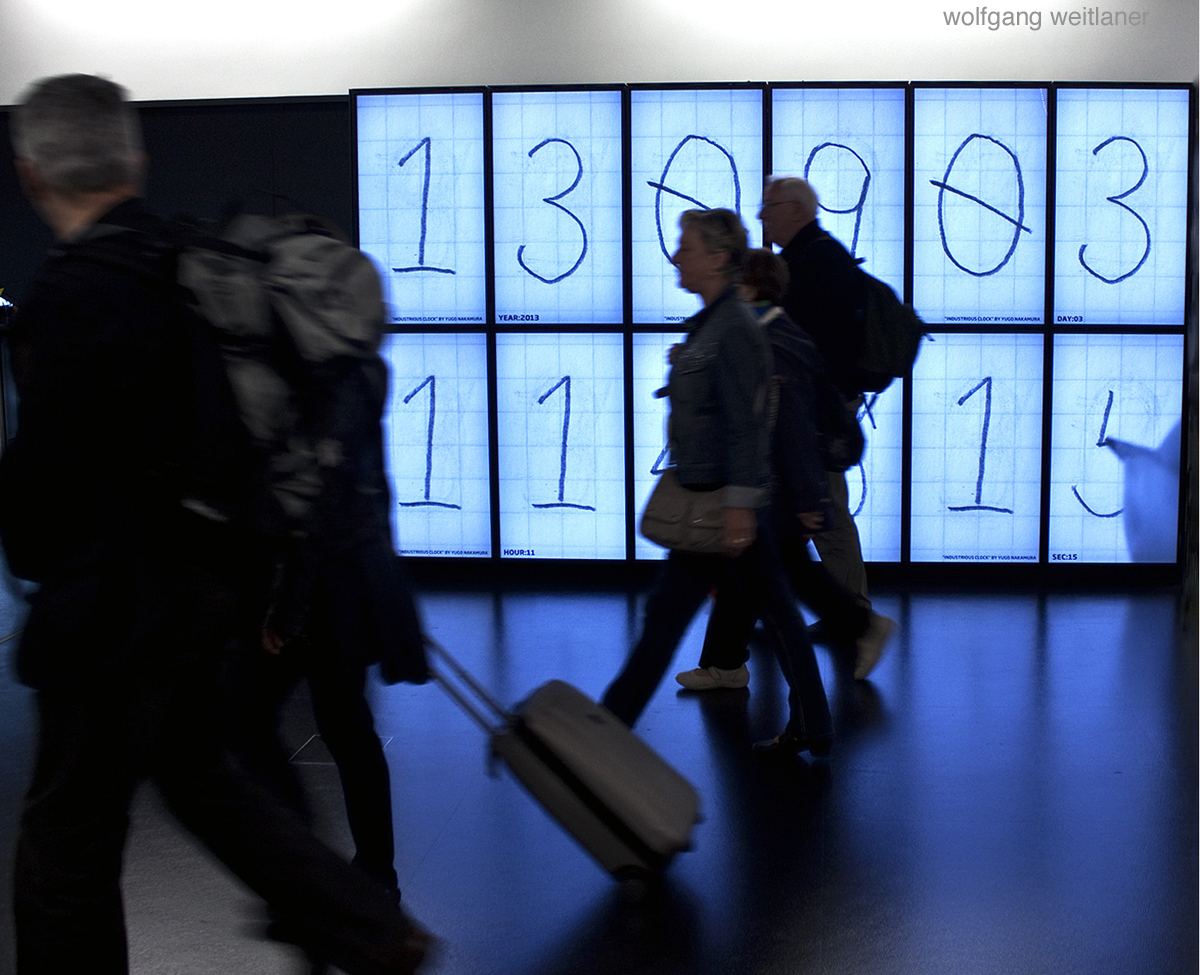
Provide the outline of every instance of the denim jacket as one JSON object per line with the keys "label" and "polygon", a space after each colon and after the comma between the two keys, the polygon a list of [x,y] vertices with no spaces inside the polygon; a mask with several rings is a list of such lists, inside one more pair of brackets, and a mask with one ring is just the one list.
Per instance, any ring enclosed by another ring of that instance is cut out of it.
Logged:
{"label": "denim jacket", "polygon": [[688,330],[684,343],[676,350],[668,378],[667,392],[670,398],[669,437],[671,456],[679,482],[685,486],[723,486],[725,507],[760,508],[769,502],[770,466],[768,399],[769,351],[753,313],[730,289],[685,323]]}

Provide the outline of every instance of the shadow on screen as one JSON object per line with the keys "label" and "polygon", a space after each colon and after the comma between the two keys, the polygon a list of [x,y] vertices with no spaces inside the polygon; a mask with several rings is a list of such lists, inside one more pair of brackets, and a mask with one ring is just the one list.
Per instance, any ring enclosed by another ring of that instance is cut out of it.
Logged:
{"label": "shadow on screen", "polygon": [[1121,459],[1124,470],[1124,498],[1123,517],[1127,547],[1133,562],[1174,562],[1177,554],[1177,519],[1180,464],[1181,424],[1177,424],[1158,447],[1147,447],[1109,438],[1104,443]]}

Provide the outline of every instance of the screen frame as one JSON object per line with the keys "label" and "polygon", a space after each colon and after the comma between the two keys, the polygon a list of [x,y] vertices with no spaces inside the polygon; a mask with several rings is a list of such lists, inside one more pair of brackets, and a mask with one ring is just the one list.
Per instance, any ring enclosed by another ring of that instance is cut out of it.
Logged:
{"label": "screen frame", "polygon": [[[500,86],[370,88],[350,91],[351,153],[357,159],[356,98],[362,95],[462,92],[482,93],[484,102],[485,192],[488,290],[487,317],[481,330],[487,335],[489,378],[492,416],[491,447],[493,542],[490,562],[501,560],[495,422],[495,335],[529,330],[528,324],[496,322],[491,212],[491,93],[496,92],[580,91],[621,91],[622,103],[624,245],[622,322],[604,325],[547,324],[547,330],[558,332],[617,332],[623,336],[625,364],[626,563],[646,562],[637,553],[632,386],[634,334],[670,331],[669,323],[635,323],[632,308],[630,117],[632,92],[650,90],[761,90],[763,109],[762,173],[773,173],[772,93],[802,89],[897,89],[903,92],[905,109],[904,274],[902,300],[911,301],[913,288],[914,107],[917,91],[924,89],[1043,89],[1047,97],[1044,275],[1044,311],[1042,324],[927,322],[930,332],[971,333],[1015,332],[1039,335],[1043,339],[1040,528],[1037,567],[1053,579],[1072,569],[1049,559],[1052,422],[1053,348],[1055,335],[1081,330],[1058,327],[1054,321],[1054,245],[1057,93],[1063,90],[1097,89],[1130,90],[1183,90],[1188,92],[1188,173],[1195,174],[1197,153],[1197,92],[1195,84],[1176,82],[982,82],[966,81],[878,82],[777,82]],[[1196,217],[1196,187],[1194,178],[1188,181],[1187,215],[1189,231],[1184,259],[1184,322],[1179,325],[1088,325],[1082,330],[1091,333],[1183,334],[1185,363],[1195,357]],[[911,558],[912,466],[912,382],[903,384],[899,559],[889,564],[899,571],[931,569],[931,563],[914,563]],[[1178,523],[1179,544],[1175,563],[1153,566],[1123,563],[1090,564],[1088,568],[1118,568],[1130,570],[1176,569],[1185,556],[1184,517],[1188,494],[1186,476],[1189,436],[1186,423],[1181,445]],[[1184,394],[1179,415],[1188,418],[1187,399],[1192,380],[1181,362]],[[351,166],[355,181],[354,240],[358,240],[358,166]],[[759,243],[758,226],[750,226],[751,243]],[[994,567],[1014,573],[1034,566]],[[414,330],[438,331],[439,325],[421,325]],[[449,324],[447,331],[475,331],[474,327],[459,329]]]}

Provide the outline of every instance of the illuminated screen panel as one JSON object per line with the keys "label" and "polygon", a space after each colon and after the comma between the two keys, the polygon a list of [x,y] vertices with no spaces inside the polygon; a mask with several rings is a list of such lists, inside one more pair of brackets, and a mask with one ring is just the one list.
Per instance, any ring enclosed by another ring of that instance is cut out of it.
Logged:
{"label": "illuminated screen panel", "polygon": [[484,227],[483,102],[480,93],[434,93],[422,94],[357,95],[356,106],[360,248],[376,261],[383,279],[390,323],[484,323],[486,304]]}
{"label": "illuminated screen panel", "polygon": [[857,415],[867,443],[861,463],[845,472],[849,496],[849,508],[857,526],[864,559],[868,561],[899,561],[902,493],[902,437],[903,381],[897,379],[884,392],[868,394]]}
{"label": "illuminated screen panel", "polygon": [[1039,548],[1040,470],[1042,408],[1043,340],[1041,336],[1002,334],[978,335],[937,334],[923,345],[913,377],[911,557],[913,561],[1037,561]]}
{"label": "illuminated screen panel", "polygon": [[819,196],[821,225],[857,257],[865,258],[864,268],[904,294],[905,92],[901,89],[815,89],[775,89],[772,93],[772,167],[776,175],[799,175],[809,180]]}
{"label": "illuminated screen panel", "polygon": [[670,260],[679,239],[679,215],[687,209],[724,207],[740,213],[754,241],[761,239],[756,219],[762,184],[762,90],[753,89],[706,89],[698,90],[634,90],[631,94],[631,154],[633,309],[634,323],[649,324],[679,322],[698,311],[696,297],[678,289],[678,276]]}
{"label": "illuminated screen panel", "polygon": [[1185,90],[1060,89],[1057,94],[1056,218],[1054,321],[1067,324],[1182,325],[1184,321],[1188,175],[1189,93]]}
{"label": "illuminated screen panel", "polygon": [[1182,385],[1184,355],[1182,335],[1071,335],[1055,336],[1054,356],[1050,520],[1050,562],[1176,562],[1177,551]]}
{"label": "illuminated screen panel", "polygon": [[[903,385],[899,381],[880,394],[871,394],[858,413],[867,444],[862,463],[846,472],[850,509],[856,521],[865,559],[872,561],[898,561],[900,556],[900,529]],[[659,473],[669,462],[666,443],[668,399],[655,397],[654,392],[665,385],[668,370],[667,357],[671,345],[683,339],[681,332],[638,334],[633,337],[634,375],[634,426],[635,510],[640,516]],[[664,557],[665,550],[637,535],[635,554],[640,560]]]}
{"label": "illuminated screen panel", "polygon": [[1046,211],[1046,91],[1039,89],[997,89],[916,89],[915,96],[914,142],[914,306],[925,321],[935,323],[1043,323],[1045,305]]}
{"label": "illuminated screen panel", "polygon": [[619,334],[573,334],[551,333],[497,335],[497,369],[501,553],[503,557],[577,559],[625,559],[624,403],[623,336]]}
{"label": "illuminated screen panel", "polygon": [[[634,480],[634,498],[636,517],[640,517],[659,474],[670,463],[667,448],[667,418],[669,410],[667,397],[655,397],[655,391],[665,386],[668,372],[668,354],[671,346],[683,340],[683,333],[676,331],[664,333],[634,334],[633,339]],[[637,559],[655,559],[665,557],[666,550],[642,537],[639,531],[636,536],[635,555]]]}
{"label": "illuminated screen panel", "polygon": [[498,322],[534,322],[550,324],[621,323],[623,314],[622,118],[620,91],[547,91],[493,94],[493,179],[496,310]]}
{"label": "illuminated screen panel", "polygon": [[393,496],[393,523],[396,549],[405,556],[459,557],[488,557],[491,553],[486,337],[482,334],[393,334],[386,336],[382,350],[390,369],[389,404],[384,416],[387,457]]}

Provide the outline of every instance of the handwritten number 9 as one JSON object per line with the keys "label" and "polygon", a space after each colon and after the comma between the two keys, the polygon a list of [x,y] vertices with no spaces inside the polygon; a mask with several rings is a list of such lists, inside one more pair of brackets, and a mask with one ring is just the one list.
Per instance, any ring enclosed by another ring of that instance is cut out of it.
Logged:
{"label": "handwritten number 9", "polygon": [[862,167],[863,175],[858,201],[851,207],[844,209],[834,209],[822,203],[821,207],[831,213],[838,214],[855,213],[854,229],[850,251],[852,256],[856,254],[857,245],[864,206],[871,180],[871,173],[865,161],[850,147],[841,144],[826,142],[815,147],[809,154],[804,169],[804,177],[808,179],[815,157],[824,150],[831,149],[843,150],[851,154]]}

